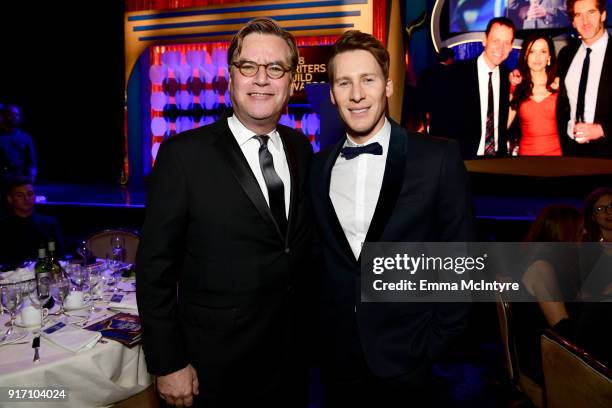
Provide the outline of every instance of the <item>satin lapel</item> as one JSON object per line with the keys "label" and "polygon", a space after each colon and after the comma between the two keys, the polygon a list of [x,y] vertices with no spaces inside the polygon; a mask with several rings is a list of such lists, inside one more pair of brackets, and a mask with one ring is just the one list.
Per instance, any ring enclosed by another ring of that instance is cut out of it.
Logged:
{"label": "satin lapel", "polygon": [[290,141],[291,135],[287,133],[286,129],[280,127],[277,129],[282,140],[283,146],[288,164],[290,175],[290,196],[289,211],[287,231],[287,235],[284,242],[288,242],[288,238],[295,222],[296,211],[298,202],[300,181],[296,154],[294,144]]}
{"label": "satin lapel", "polygon": [[279,236],[284,243],[284,239],[276,223],[259,185],[247,161],[229,128],[225,117],[221,117],[215,129],[217,139],[215,145],[219,152],[227,160],[229,169],[263,218],[274,225]]}
{"label": "satin lapel", "polygon": [[375,211],[366,236],[365,242],[375,242],[379,241],[395,207],[400,192],[403,185],[406,165],[407,145],[407,137],[401,127],[394,122],[390,120],[392,126],[388,152],[382,186],[379,196]]}
{"label": "satin lapel", "polygon": [[341,139],[331,151],[325,163],[323,171],[324,181],[324,189],[323,194],[325,197],[327,204],[327,216],[330,227],[338,245],[347,258],[350,265],[356,263],[355,258],[336,213],[330,195],[330,191],[331,173],[336,160],[345,141],[345,137]]}

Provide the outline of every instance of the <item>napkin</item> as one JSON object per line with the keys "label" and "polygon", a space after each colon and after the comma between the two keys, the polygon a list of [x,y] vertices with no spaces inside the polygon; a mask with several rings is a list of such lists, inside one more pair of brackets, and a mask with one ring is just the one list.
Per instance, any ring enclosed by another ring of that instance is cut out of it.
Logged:
{"label": "napkin", "polygon": [[28,266],[23,268],[18,268],[12,271],[8,271],[6,272],[0,273],[0,284],[6,284],[26,281],[32,279],[34,279],[35,275],[33,265],[32,267]]}
{"label": "napkin", "polygon": [[101,336],[100,333],[82,329],[63,322],[58,322],[44,328],[41,334],[45,339],[58,346],[74,353],[91,348],[97,343]]}
{"label": "napkin", "polygon": [[117,293],[112,296],[109,303],[108,307],[115,309],[121,309],[137,311],[137,305],[136,296],[135,292],[129,292],[127,293]]}

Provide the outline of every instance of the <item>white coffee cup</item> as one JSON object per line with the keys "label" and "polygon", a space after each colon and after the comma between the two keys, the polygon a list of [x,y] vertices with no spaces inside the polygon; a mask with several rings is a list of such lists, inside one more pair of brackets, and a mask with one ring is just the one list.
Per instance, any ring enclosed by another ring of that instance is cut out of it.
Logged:
{"label": "white coffee cup", "polygon": [[41,316],[43,320],[48,314],[48,308],[39,309],[33,306],[27,306],[22,309],[20,314],[21,318],[21,323],[25,326],[35,326],[41,324]]}
{"label": "white coffee cup", "polygon": [[77,309],[82,307],[88,299],[89,301],[89,295],[85,294],[81,291],[71,291],[67,296],[65,300],[64,299],[64,304],[65,308],[70,309]]}

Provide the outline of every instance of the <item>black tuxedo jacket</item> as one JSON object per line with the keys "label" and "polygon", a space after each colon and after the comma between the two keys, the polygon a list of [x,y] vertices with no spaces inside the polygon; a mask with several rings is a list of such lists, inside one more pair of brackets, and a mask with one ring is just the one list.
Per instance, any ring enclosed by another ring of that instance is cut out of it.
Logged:
{"label": "black tuxedo jacket", "polygon": [[[441,353],[455,336],[464,329],[469,309],[469,304],[433,303],[360,303],[360,262],[355,259],[338,219],[329,195],[331,172],[345,139],[330,149],[314,157],[311,173],[311,186],[313,205],[326,267],[322,280],[322,325],[323,367],[338,372],[351,369],[355,354],[363,354],[370,371],[381,377],[390,377],[402,374],[413,374],[416,382],[426,376],[430,361]],[[381,191],[374,215],[365,242],[407,242],[470,241],[473,233],[472,205],[468,185],[468,176],[456,144],[452,141],[406,132],[393,121],[389,149]]]}
{"label": "black tuxedo jacket", "polygon": [[[478,158],[477,153],[481,135],[481,112],[477,66],[477,58],[465,61],[459,61],[451,65],[447,82],[448,90],[443,94],[437,95],[436,97],[443,113],[432,119],[430,127],[430,133],[435,136],[448,137],[458,141],[462,156],[465,160]],[[498,121],[498,148],[496,156],[508,156],[507,147],[508,135],[507,126],[509,107],[509,89],[508,70],[500,65],[500,79]]]}
{"label": "black tuxedo jacket", "polygon": [[311,232],[308,199],[305,188],[312,151],[309,143],[302,134],[284,126],[278,125],[291,175],[291,194],[287,236],[281,235],[259,186],[223,116],[216,123],[180,134],[165,141],[159,151],[148,196],[147,211],[137,258],[137,291],[139,312],[143,329],[143,341],[148,370],[157,376],[171,373],[191,363],[197,370],[201,393],[218,393],[266,389],[267,383],[277,380],[294,361],[298,299],[311,251]]}
{"label": "black tuxedo jacket", "polygon": [[560,91],[557,104],[557,124],[564,155],[587,156],[595,157],[612,158],[612,87],[610,83],[612,79],[612,39],[609,38],[604,59],[598,90],[594,122],[603,126],[605,137],[586,144],[579,144],[573,141],[567,134],[567,124],[571,117],[571,109],[565,85],[565,80],[570,66],[581,44],[579,40],[566,46],[559,52],[558,61],[558,72],[560,79]]}

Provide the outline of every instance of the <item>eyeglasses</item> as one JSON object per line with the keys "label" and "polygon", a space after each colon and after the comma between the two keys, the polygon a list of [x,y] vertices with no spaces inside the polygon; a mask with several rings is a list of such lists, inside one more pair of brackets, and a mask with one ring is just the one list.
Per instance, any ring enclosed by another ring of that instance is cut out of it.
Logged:
{"label": "eyeglasses", "polygon": [[611,204],[599,206],[593,208],[593,212],[596,214],[601,214],[605,212],[610,213],[612,213],[612,202]]}
{"label": "eyeglasses", "polygon": [[258,72],[260,67],[264,67],[266,72],[267,76],[272,79],[279,79],[283,77],[285,73],[291,71],[291,68],[287,68],[277,63],[263,64],[258,64],[252,61],[240,61],[236,62],[232,62],[232,65],[239,69],[240,73],[246,77],[251,77],[255,76]]}

